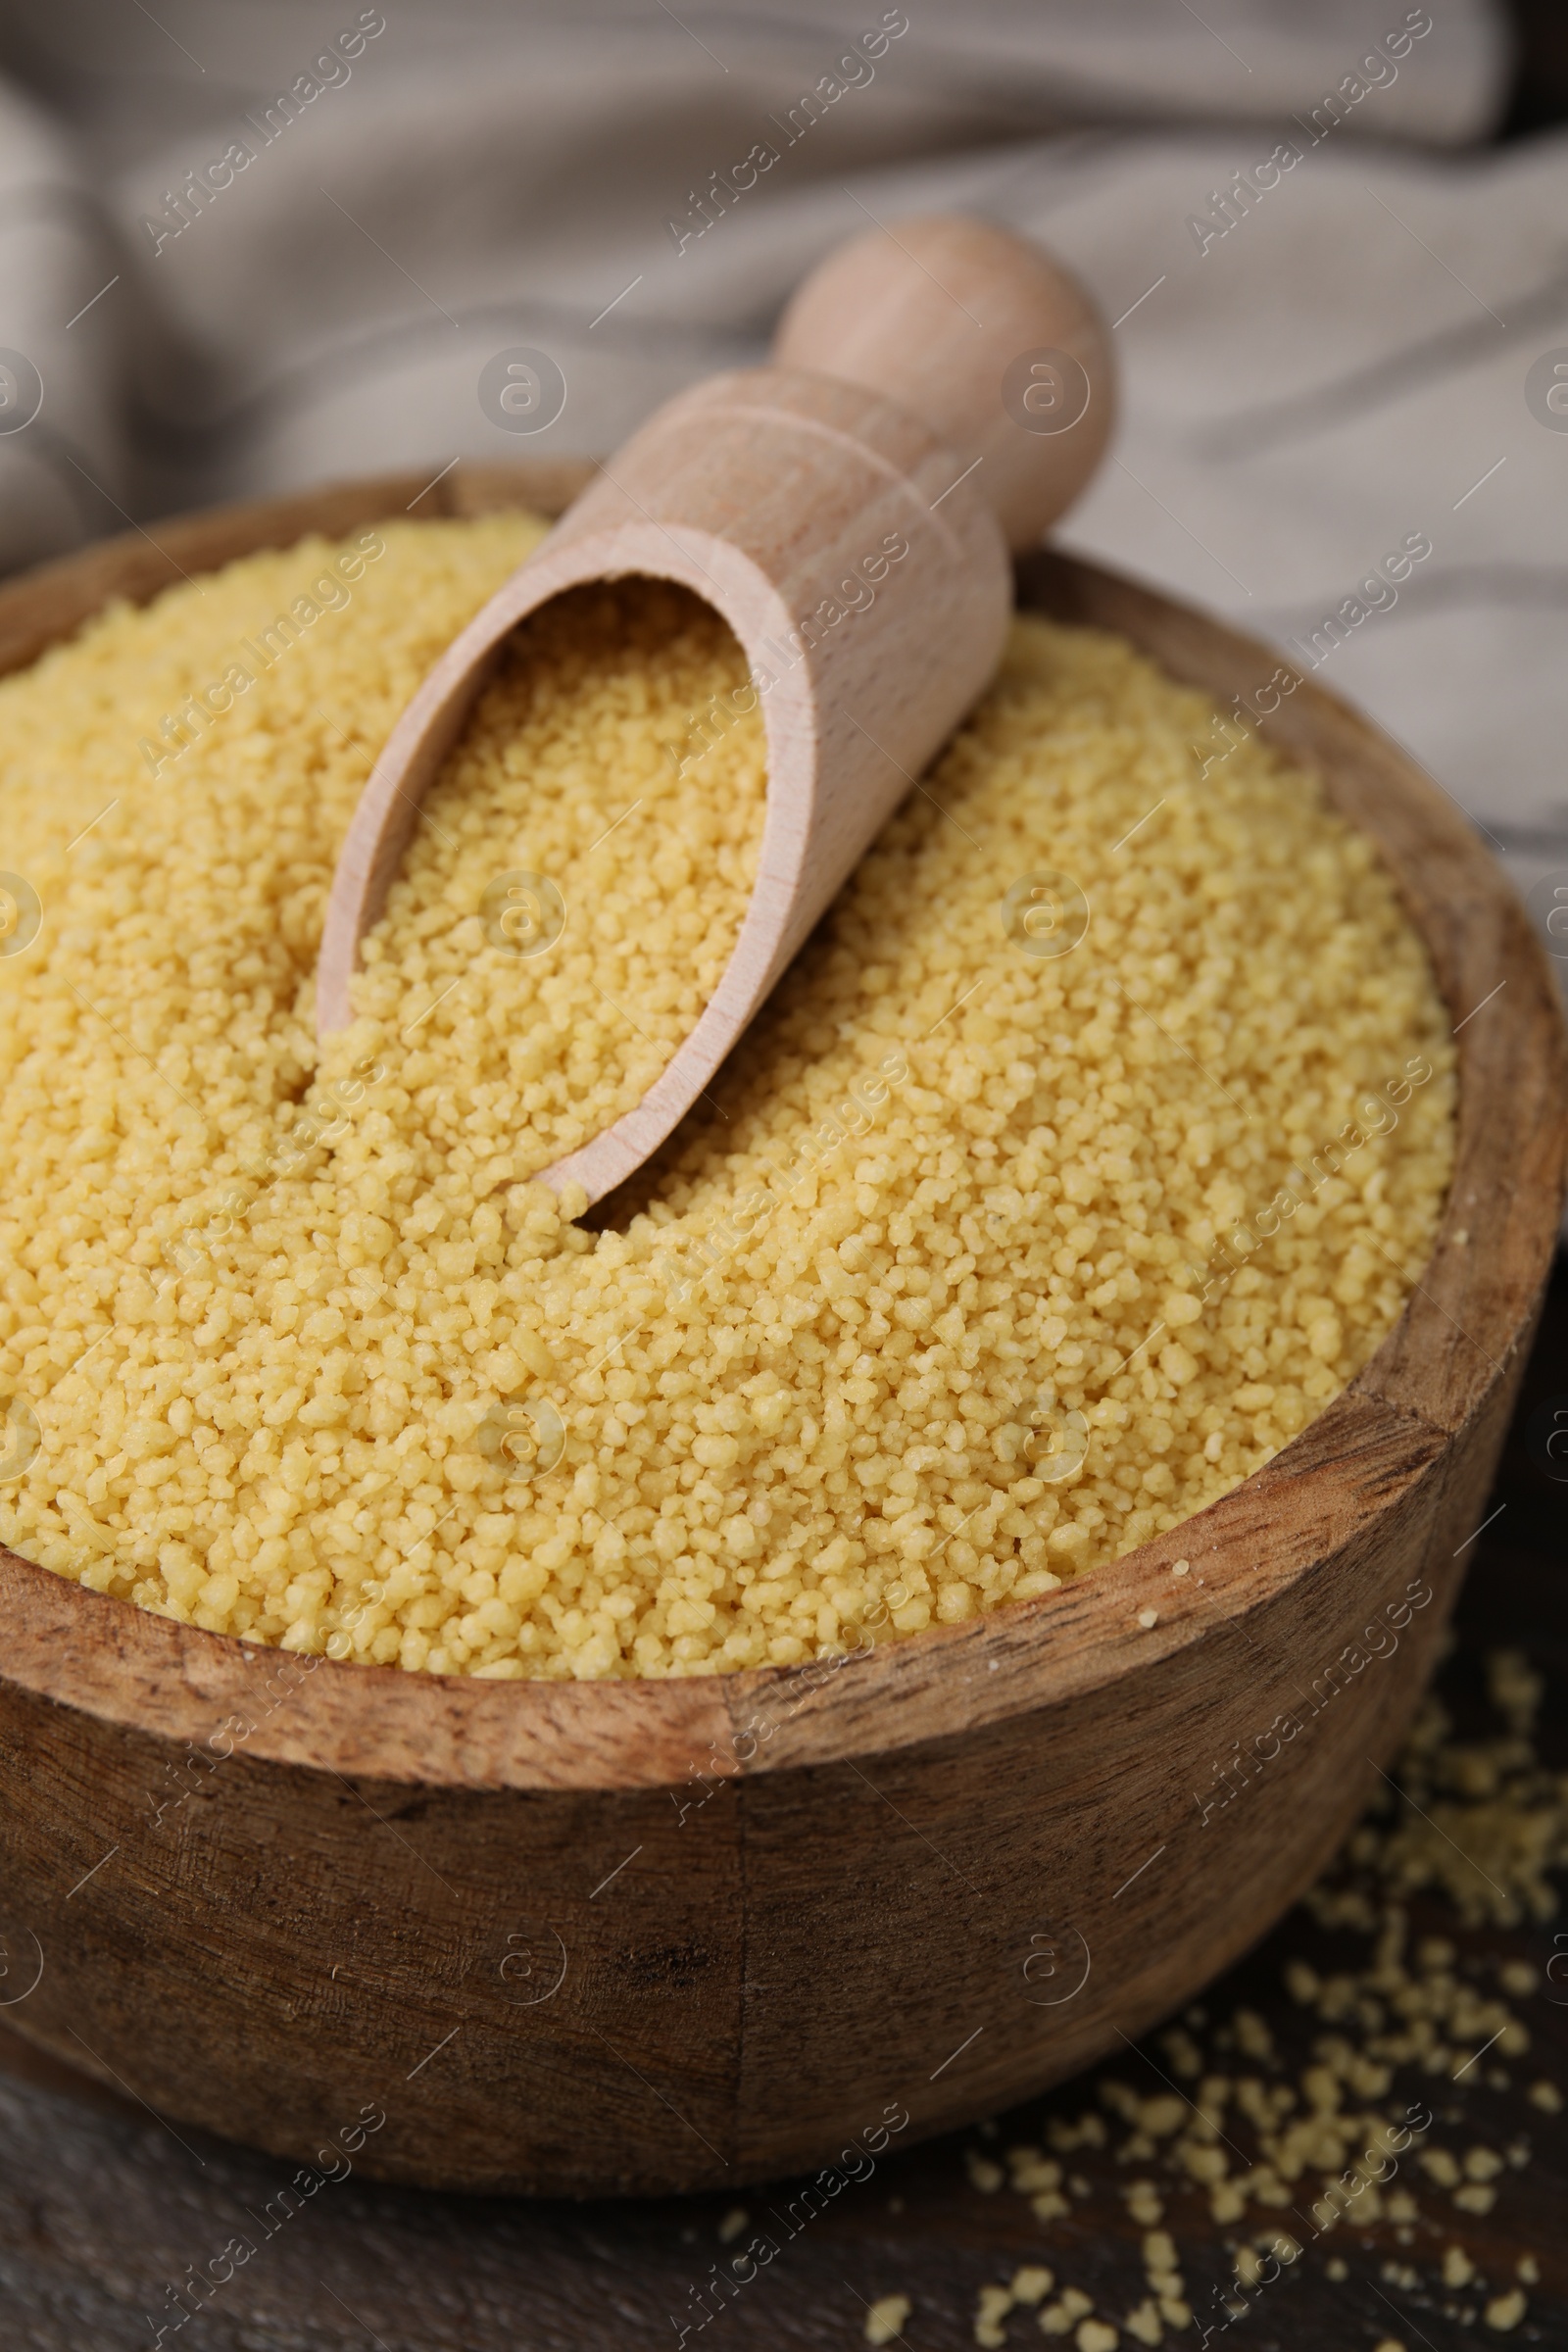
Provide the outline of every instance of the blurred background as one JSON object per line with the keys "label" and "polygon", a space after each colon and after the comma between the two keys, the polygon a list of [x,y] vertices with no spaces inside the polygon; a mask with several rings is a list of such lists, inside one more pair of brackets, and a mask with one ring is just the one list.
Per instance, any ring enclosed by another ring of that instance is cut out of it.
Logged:
{"label": "blurred background", "polygon": [[[1568,424],[1568,12],[1551,0],[585,0],[549,7],[516,0],[0,0],[0,575],[184,509],[394,467],[432,481],[460,460],[606,455],[662,399],[708,370],[760,359],[792,283],[837,240],[918,210],[961,205],[1045,241],[1081,274],[1115,326],[1123,414],[1109,461],[1057,536],[1277,642],[1408,745],[1503,855],[1568,978],[1568,938],[1544,927],[1568,899],[1564,497]],[[733,2234],[731,2200],[527,2210],[354,2185],[334,2192],[235,2315],[223,2347],[380,2345],[370,2322],[430,2348],[654,2341]],[[0,2031],[0,2310],[39,2352],[146,2346],[139,2314],[187,2264],[201,2215],[273,2193],[270,2161],[208,2141],[180,2156],[159,2124]],[[758,2345],[881,2341],[861,2308],[895,2284],[914,2297],[917,2341],[972,2342],[976,2298],[1040,2237],[999,2186],[998,2132],[1064,2127],[1092,2095],[1081,2082],[1032,2118],[931,2144],[885,2177],[897,2193],[823,2224],[756,2326]],[[1552,1674],[1552,1770],[1563,1764],[1562,1482],[1545,1449],[1565,1400],[1568,1268],[1563,1261],[1472,1568],[1443,1702],[1469,1728],[1488,1643],[1518,1645]],[[1494,2280],[1549,2273],[1517,2341],[1562,2342],[1563,2133],[1503,2074],[1474,2072],[1446,2109],[1501,2140],[1536,2133],[1539,2158],[1494,2222],[1456,2222]],[[1315,2272],[1292,2315],[1289,2345],[1449,2348],[1482,2335],[1435,2286],[1406,2302],[1405,2230]],[[1562,1955],[1540,1921],[1480,1929],[1424,1897],[1412,1928],[1462,1941],[1469,1978],[1510,1967],[1546,1987],[1529,2011],[1539,2063],[1564,2073]],[[1071,2243],[1075,2273],[1119,2309],[1143,2291],[1122,2178],[1089,2151]],[[1210,1996],[1303,2040],[1279,1972],[1304,1933],[1300,1912]],[[1231,2258],[1201,2222],[1192,2237],[1196,2302],[1219,2295]],[[517,416],[498,397],[519,348],[549,396]],[[1499,1836],[1483,1776],[1460,1838]],[[1324,1972],[1352,1964],[1313,1923]]]}
{"label": "blurred background", "polygon": [[[603,455],[673,389],[717,367],[759,359],[790,285],[834,241],[922,208],[965,206],[1047,241],[1086,279],[1114,327],[1125,398],[1112,458],[1058,536],[1280,642],[1403,740],[1494,840],[1543,919],[1568,890],[1562,490],[1568,454],[1568,32],[1558,11],[1469,0],[907,0],[907,5],[610,0],[568,9],[500,0],[0,0],[0,571],[173,511],[370,470],[533,454]],[[553,395],[519,417],[499,404],[505,358],[542,352]],[[1426,543],[1396,585],[1384,559]]]}

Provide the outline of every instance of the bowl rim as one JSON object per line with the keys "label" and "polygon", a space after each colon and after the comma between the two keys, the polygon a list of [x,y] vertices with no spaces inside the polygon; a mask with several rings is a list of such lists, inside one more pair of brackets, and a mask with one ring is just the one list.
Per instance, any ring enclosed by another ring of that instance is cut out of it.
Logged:
{"label": "bowl rim", "polygon": [[[1247,1620],[1302,1578],[1328,1585],[1336,1556],[1374,1539],[1378,1522],[1423,1483],[1437,1496],[1447,1458],[1477,1418],[1505,1410],[1552,1258],[1568,1171],[1568,1033],[1550,966],[1510,885],[1457,807],[1389,736],[1267,647],[1157,590],[1049,548],[1018,564],[1020,603],[1062,618],[1120,630],[1175,676],[1232,699],[1295,673],[1273,712],[1250,712],[1262,737],[1321,776],[1333,804],[1377,844],[1428,950],[1459,1042],[1456,1163],[1434,1245],[1396,1323],[1348,1388],[1259,1471],[1174,1529],[1058,1591],[825,1661],[659,1680],[498,1681],[336,1661],[184,1626],[72,1582],[0,1546],[0,1682],[170,1743],[226,1741],[256,1762],[449,1790],[640,1789],[843,1761],[956,1735],[1100,1688],[1218,1633],[1250,1640]],[[177,579],[258,551],[394,518],[469,516],[518,504],[556,514],[598,470],[586,462],[530,460],[505,466],[463,464],[433,484],[405,471],[210,510],[119,536],[40,566],[0,588],[0,676],[25,666],[116,596],[141,604]],[[1483,1015],[1506,990],[1505,1017]]]}

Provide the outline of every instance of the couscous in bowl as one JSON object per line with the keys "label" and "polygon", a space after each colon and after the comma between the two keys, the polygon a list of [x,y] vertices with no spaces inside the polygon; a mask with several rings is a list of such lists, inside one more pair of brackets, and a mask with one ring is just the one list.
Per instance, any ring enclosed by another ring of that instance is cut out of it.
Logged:
{"label": "couscous in bowl", "polygon": [[[1523,917],[1455,814],[1372,730],[1304,683],[1265,725],[1378,844],[1421,934],[1456,1024],[1504,979],[1509,1021],[1460,1032],[1457,1162],[1435,1251],[1397,1324],[1343,1393],[1257,1474],[1078,1583],[800,1664],[650,1680],[501,1681],[352,1666],[146,1615],[12,1557],[5,1566],[8,1939],[39,1957],[38,1981],[10,2021],[65,2056],[114,2072],[168,2112],[302,2157],[370,2098],[388,2117],[361,2159],[399,2179],[576,2193],[728,2182],[825,2159],[891,2110],[927,2132],[1054,2081],[1177,2002],[1265,1927],[1328,1854],[1413,1706],[1489,1478],[1554,1228],[1561,1159],[1561,1026]],[[1038,562],[1023,601],[1123,634],[1225,704],[1271,674],[1263,651],[1085,567]],[[335,536],[404,510],[414,484],[373,484],[161,532],[169,557],[188,571],[317,529]],[[84,559],[11,599],[15,662],[74,626],[113,589],[140,598],[172,576],[142,542]],[[551,484],[530,474],[443,485],[461,505],[552,500]]]}

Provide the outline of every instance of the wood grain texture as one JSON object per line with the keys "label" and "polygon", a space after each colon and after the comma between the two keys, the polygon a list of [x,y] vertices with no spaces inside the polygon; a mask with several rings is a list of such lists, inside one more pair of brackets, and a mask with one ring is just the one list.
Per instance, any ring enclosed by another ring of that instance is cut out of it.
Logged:
{"label": "wood grain texture", "polygon": [[[172,2340],[207,2352],[666,2352],[714,2265],[765,2230],[782,2249],[709,2341],[752,2352],[841,2352],[863,2339],[864,2304],[900,2291],[911,2300],[903,2333],[920,2352],[973,2352],[973,2314],[982,2284],[1009,2278],[1021,2263],[1054,2265],[1114,2321],[1148,2292],[1140,2239],[1126,2201],[1129,2170],[1112,2148],[1079,2147],[1067,2215],[1043,2224],[1010,2192],[987,2194],[967,2176],[964,2157],[1044,2143],[1051,2126],[1101,2106],[1094,2078],[1076,2080],[974,2132],[928,2140],[905,2154],[895,2136],[870,2179],[861,2179],[806,2226],[800,2179],[747,2190],[748,2230],[727,2241],[719,2235],[738,2202],[733,2190],[662,2201],[544,2202],[441,2195],[367,2181],[362,2175],[324,2185],[284,2224],[281,2196],[293,2168],[185,2128],[177,2134],[122,2092],[106,2090],[4,2029],[17,1985],[0,1979],[0,2304],[12,2337],[35,2352],[147,2352],[163,2314]],[[1535,2105],[1534,2081],[1568,2082],[1568,2007],[1546,1981],[1520,2008],[1532,2038],[1527,2063],[1504,2088],[1475,2066],[1445,2094],[1450,2145],[1527,2143],[1534,2149],[1487,2217],[1446,2211],[1423,2175],[1417,2241],[1386,2209],[1312,2247],[1261,2309],[1259,2345],[1319,2352],[1396,2339],[1432,2352],[1464,2352],[1487,2296],[1509,2285],[1522,2256],[1542,2271],[1516,2341],[1568,2341],[1568,2277],[1559,2214],[1568,2198],[1568,2123]],[[1529,1460],[1523,1430],[1542,1401],[1568,1385],[1568,1265],[1538,1346],[1501,1479],[1485,1507],[1508,1509],[1466,1552],[1457,1642],[1438,1680],[1462,1738],[1496,1731],[1478,1702],[1483,1659],[1499,1645],[1524,1648],[1550,1684],[1542,1723],[1545,1764],[1568,1766],[1568,1622],[1559,1489]],[[1290,1997],[1284,1963],[1308,1958],[1324,1977],[1365,1963],[1366,1938],[1327,1935],[1299,1909],[1237,1969],[1204,1989],[1203,2006],[1219,2021],[1244,2004],[1263,2020],[1290,2072],[1304,2061],[1320,2022]],[[1194,2311],[1216,2327],[1218,2291],[1232,2278],[1235,2229],[1214,2222],[1202,2184],[1156,2173]],[[1409,1903],[1409,1937],[1446,1936],[1458,1942],[1459,1981],[1478,1993],[1509,1961],[1540,1976],[1542,1931],[1533,1924],[1459,1930],[1451,1906],[1428,1893]],[[255,2251],[205,2306],[198,2325],[174,2334],[170,2286],[228,2267],[213,2259],[234,2238]],[[1443,2248],[1457,2238],[1490,2283],[1461,2300],[1440,2284]],[[1146,2058],[1117,2045],[1106,2072],[1146,2092],[1164,2089],[1157,2042]],[[1391,2108],[1433,2082],[1418,2062],[1396,2079]],[[1530,1554],[1503,1539],[1536,1518],[1544,1550]],[[1035,2329],[1019,2312],[1007,2331],[1014,2351]]]}
{"label": "wood grain texture", "polygon": [[607,1129],[539,1174],[556,1189],[574,1181],[596,1201],[642,1164],[696,1102],[886,816],[994,673],[1004,639],[1011,595],[1003,537],[975,479],[954,482],[954,460],[908,413],[860,386],[774,368],[723,374],[676,397],[634,435],[537,551],[491,599],[435,664],[392,731],[357,807],[332,877],[318,967],[318,1029],[323,1037],[348,1026],[361,935],[378,916],[424,797],[510,633],[567,588],[638,574],[678,581],[719,612],[741,643],[752,684],[739,690],[764,715],[768,777],[763,837],[748,907],[727,965],[699,1019],[640,1102]]}
{"label": "wood grain texture", "polygon": [[[676,1684],[494,1685],[282,1659],[80,1591],[9,1554],[0,1565],[0,1875],[10,1945],[39,1951],[39,1985],[10,2016],[28,2039],[171,2115],[301,2160],[368,2097],[388,2115],[360,2164],[389,2180],[576,2194],[722,2186],[824,2159],[895,2102],[924,2134],[1058,2080],[1182,1999],[1258,1936],[1327,1856],[1414,1710],[1479,1513],[1549,1259],[1563,1192],[1565,1044],[1549,975],[1501,876],[1436,790],[1366,723],[1303,683],[1275,732],[1383,846],[1457,1020],[1501,981],[1494,1006],[1461,1029],[1459,1154],[1452,1199],[1408,1312],[1348,1392],[1258,1475],[1175,1532],[1071,1589],[836,1665]],[[1025,568],[1027,601],[1124,632],[1226,702],[1271,675],[1275,657],[1150,592],[1056,558]],[[315,526],[347,529],[402,509],[420,485],[399,481],[173,526],[160,533],[168,561],[215,563]],[[51,626],[65,636],[120,582],[161,583],[140,543],[100,550],[46,576]],[[550,491],[523,467],[507,480],[448,476],[446,512]],[[30,582],[0,594],[0,645],[24,645]]]}
{"label": "wood grain texture", "polygon": [[[603,1132],[539,1174],[555,1190],[578,1183],[595,1203],[642,1166],[696,1102],[888,814],[996,671],[1010,601],[1004,548],[1034,545],[1087,482],[1111,428],[1113,374],[1107,336],[1084,289],[1035,245],[982,220],[941,215],[854,239],[828,257],[798,289],[778,331],[772,368],[724,373],[675,396],[650,418],[436,663],[388,738],[348,829],[330,888],[316,978],[319,1036],[347,1028],[361,939],[380,914],[423,800],[516,624],[569,588],[639,574],[677,581],[720,612],[744,650],[749,679],[742,708],[763,710],[767,751],[766,817],[756,881],[727,965],[696,1024],[640,1101]],[[1013,382],[1034,358],[1041,382]],[[703,744],[712,712],[691,714]]]}
{"label": "wood grain texture", "polygon": [[778,325],[771,356],[781,366],[825,370],[895,399],[926,422],[964,468],[978,468],[977,487],[993,508],[1013,552],[1034,548],[1089,482],[1108,441],[1116,415],[1115,370],[1108,330],[1081,284],[1041,247],[976,216],[941,215],[903,219],[868,230],[832,252],[796,290]]}

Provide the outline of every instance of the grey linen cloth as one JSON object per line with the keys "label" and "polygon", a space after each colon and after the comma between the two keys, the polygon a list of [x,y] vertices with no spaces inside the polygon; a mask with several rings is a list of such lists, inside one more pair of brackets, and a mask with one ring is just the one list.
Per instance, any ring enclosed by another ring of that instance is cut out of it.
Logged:
{"label": "grey linen cloth", "polygon": [[[0,569],[172,510],[399,465],[440,471],[459,458],[605,453],[668,393],[716,367],[759,359],[791,283],[846,234],[930,207],[967,206],[1046,240],[1084,277],[1115,325],[1124,421],[1102,473],[1058,536],[1268,636],[1373,712],[1491,834],[1527,889],[1568,879],[1568,794],[1559,760],[1568,679],[1558,649],[1568,583],[1559,520],[1568,449],[1568,146],[1556,136],[1488,152],[1508,71],[1506,35],[1484,0],[1321,0],[1307,12],[1291,0],[929,0],[783,9],[612,0],[592,8],[234,0],[67,0],[0,13]],[[500,404],[507,352],[543,351],[564,403]]]}

